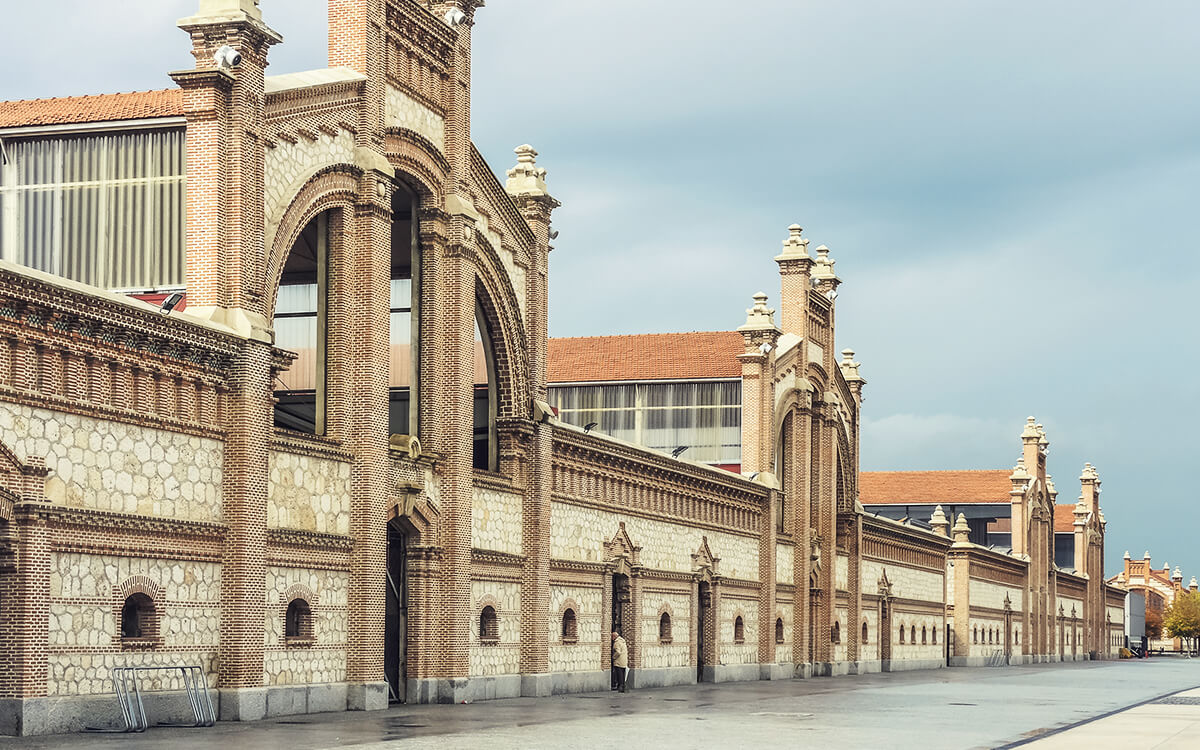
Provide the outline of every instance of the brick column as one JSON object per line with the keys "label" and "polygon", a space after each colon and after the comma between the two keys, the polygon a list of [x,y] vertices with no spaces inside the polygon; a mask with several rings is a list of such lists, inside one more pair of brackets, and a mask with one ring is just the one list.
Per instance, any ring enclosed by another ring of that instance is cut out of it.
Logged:
{"label": "brick column", "polygon": [[776,504],[782,501],[780,493],[774,489],[767,492],[767,500],[760,516],[759,553],[758,640],[758,660],[760,664],[760,678],[770,679],[773,674],[772,666],[775,662],[775,635],[774,624],[776,605],[776,535],[775,510]]}
{"label": "brick column", "polygon": [[37,721],[39,713],[30,699],[44,698],[48,693],[48,661],[50,582],[50,532],[46,518],[35,507],[18,505],[13,520],[16,525],[16,548],[15,571],[0,574],[0,594],[7,595],[4,619],[6,627],[0,634],[0,644],[5,647],[4,667],[0,667],[0,733],[26,735],[46,732]]}
{"label": "brick column", "polygon": [[391,222],[390,175],[370,170],[364,173],[347,246],[341,250],[348,276],[340,281],[354,295],[340,295],[344,302],[339,316],[347,332],[338,338],[339,369],[346,376],[338,400],[345,417],[345,443],[355,457],[351,472],[351,534],[353,541],[348,599],[349,617],[346,678],[350,685],[348,706],[353,710],[383,709],[387,707],[387,688],[384,679],[384,648],[388,501],[391,495],[388,449],[388,373],[390,324]]}
{"label": "brick column", "polygon": [[225,538],[221,582],[221,630],[219,649],[218,686],[221,690],[220,713],[222,720],[257,720],[266,716],[266,692],[263,686],[264,653],[263,626],[265,621],[266,531],[269,443],[273,428],[273,406],[271,396],[271,345],[250,339],[242,344],[231,367],[231,382],[225,426],[226,434],[223,469],[222,510],[228,528]]}
{"label": "brick column", "polygon": [[[521,593],[521,649],[522,695],[546,696],[551,692],[548,652],[550,582],[549,578],[552,468],[552,426],[546,418],[534,422],[534,435],[529,451],[530,468],[522,508],[524,562]],[[548,300],[548,263],[551,213],[561,204],[548,194],[544,178],[547,170],[536,166],[537,152],[527,144],[515,149],[519,163],[507,172],[506,191],[511,195],[533,235],[526,281],[525,331],[528,344],[528,378],[530,395],[534,401],[547,402]],[[518,415],[534,405],[517,404]]]}

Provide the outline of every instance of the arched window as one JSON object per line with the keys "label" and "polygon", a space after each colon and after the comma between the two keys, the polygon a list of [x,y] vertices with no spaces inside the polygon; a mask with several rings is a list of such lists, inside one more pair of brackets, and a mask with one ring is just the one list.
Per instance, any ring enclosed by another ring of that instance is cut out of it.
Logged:
{"label": "arched window", "polygon": [[938,626],[931,627],[931,642],[933,645],[937,645],[938,630]]}
{"label": "arched window", "polygon": [[734,623],[734,643],[743,643],[745,639],[743,618],[740,616],[736,616]]}
{"label": "arched window", "polygon": [[989,629],[988,628],[987,635],[987,641],[990,645],[993,641],[993,630]]}
{"label": "arched window", "polygon": [[301,432],[323,434],[325,430],[325,367],[330,231],[331,212],[324,212],[311,220],[304,228],[290,250],[283,267],[275,307],[273,324],[276,347],[297,353],[297,358],[286,371],[279,373],[276,379],[274,422],[276,426]]}
{"label": "arched window", "polygon": [[900,625],[899,630],[899,643],[904,645],[905,641],[906,630],[904,625]]}
{"label": "arched window", "polygon": [[418,199],[404,184],[397,182],[392,197],[391,264],[389,334],[389,433],[417,435],[419,410],[412,407],[419,390],[419,338],[414,336],[418,323],[420,304],[421,256],[419,250]]}
{"label": "arched window", "polygon": [[922,635],[921,641],[922,645],[927,645],[927,630],[926,626],[923,626],[921,635]]}
{"label": "arched window", "polygon": [[868,625],[866,621],[862,622],[861,643],[864,645],[868,643]]}
{"label": "arched window", "polygon": [[481,304],[476,303],[475,349],[475,371],[473,433],[473,468],[494,472],[498,470],[498,441],[496,435],[496,422],[498,415],[497,381],[493,346],[494,338]]}
{"label": "arched window", "polygon": [[973,628],[973,635],[972,642],[974,643],[978,643],[978,628],[977,626]]}
{"label": "arched window", "polygon": [[484,606],[480,614],[479,627],[479,634],[480,642],[486,644],[495,644],[499,642],[499,632],[498,619],[496,611],[493,606]]}
{"label": "arched window", "polygon": [[289,641],[311,641],[313,637],[313,619],[310,604],[300,597],[289,602],[285,615],[285,639]]}
{"label": "arched window", "polygon": [[152,599],[147,595],[141,592],[132,594],[126,598],[121,611],[121,639],[126,640],[145,640],[157,638],[157,619],[155,607]]}
{"label": "arched window", "polygon": [[912,625],[910,631],[910,643],[916,645],[916,632],[915,625]]}
{"label": "arched window", "polygon": [[672,642],[672,625],[670,613],[664,612],[660,615],[659,626],[659,639],[660,643],[667,644]]}
{"label": "arched window", "polygon": [[832,643],[840,643],[840,623],[836,622],[831,626],[831,633],[830,638]]}
{"label": "arched window", "polygon": [[575,610],[568,608],[563,612],[561,626],[561,636],[563,643],[575,643],[578,639],[577,620]]}
{"label": "arched window", "polygon": [[775,625],[775,640],[777,644],[781,644],[785,642],[784,622],[782,618],[777,618]]}
{"label": "arched window", "polygon": [[787,495],[790,490],[788,477],[787,454],[787,448],[790,444],[792,439],[792,416],[790,412],[785,416],[781,427],[780,436],[776,449],[775,473],[780,484],[780,490],[776,495],[775,520],[777,533],[784,533],[786,513],[785,500]]}

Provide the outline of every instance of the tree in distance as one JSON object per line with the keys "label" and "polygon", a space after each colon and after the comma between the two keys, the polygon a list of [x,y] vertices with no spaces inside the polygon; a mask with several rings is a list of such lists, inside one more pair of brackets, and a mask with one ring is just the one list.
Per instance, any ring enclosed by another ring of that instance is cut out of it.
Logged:
{"label": "tree in distance", "polygon": [[1198,640],[1200,640],[1200,590],[1186,593],[1180,592],[1163,616],[1163,628],[1170,636],[1181,638],[1184,644],[1184,648],[1190,653],[1195,652]]}

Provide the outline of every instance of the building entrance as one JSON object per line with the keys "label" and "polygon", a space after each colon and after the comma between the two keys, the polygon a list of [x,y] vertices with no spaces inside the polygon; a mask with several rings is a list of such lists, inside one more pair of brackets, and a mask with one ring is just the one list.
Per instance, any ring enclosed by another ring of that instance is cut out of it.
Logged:
{"label": "building entrance", "polygon": [[389,701],[395,703],[406,703],[407,671],[407,535],[394,520],[388,526],[386,578],[385,643],[384,653],[385,663],[385,678],[389,687]]}

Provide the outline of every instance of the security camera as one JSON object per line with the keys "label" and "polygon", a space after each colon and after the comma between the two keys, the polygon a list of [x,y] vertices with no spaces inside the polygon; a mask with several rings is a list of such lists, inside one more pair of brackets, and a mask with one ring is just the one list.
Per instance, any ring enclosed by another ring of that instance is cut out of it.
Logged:
{"label": "security camera", "polygon": [[451,8],[446,13],[444,17],[447,24],[452,27],[456,27],[462,24],[466,19],[466,14],[461,10],[457,8]]}
{"label": "security camera", "polygon": [[216,51],[213,58],[218,68],[227,70],[239,66],[242,60],[242,55],[229,45],[225,45]]}

